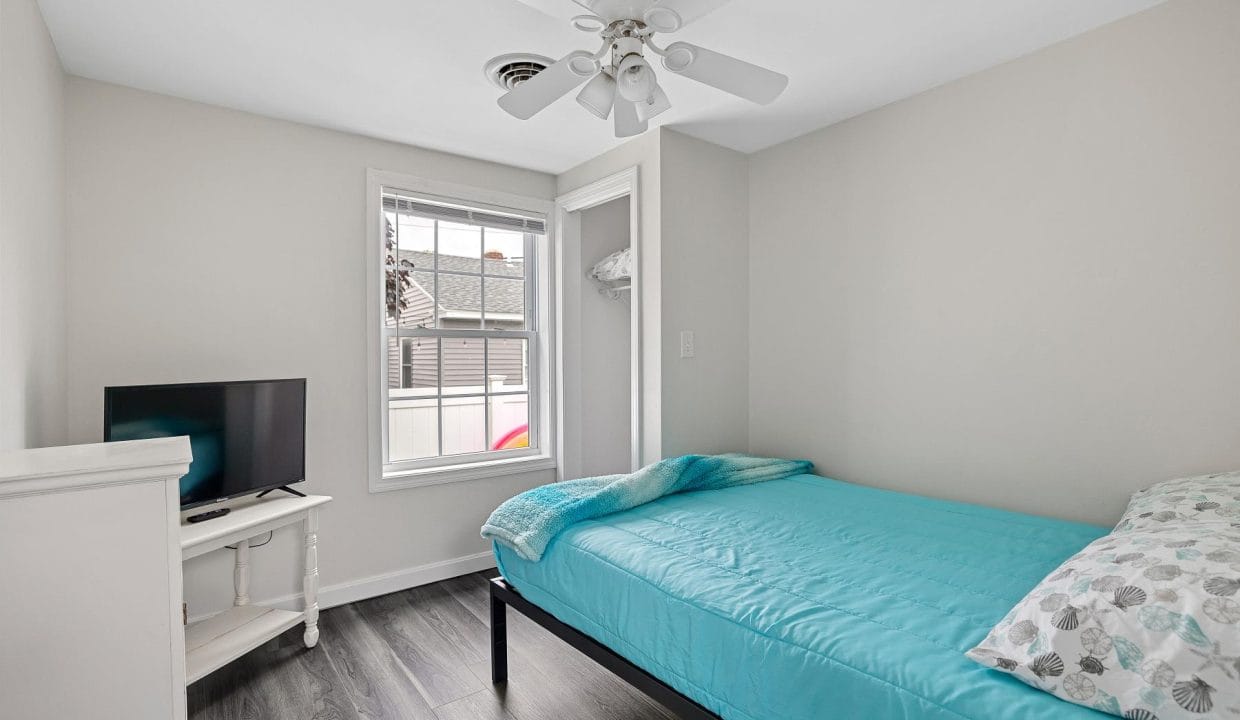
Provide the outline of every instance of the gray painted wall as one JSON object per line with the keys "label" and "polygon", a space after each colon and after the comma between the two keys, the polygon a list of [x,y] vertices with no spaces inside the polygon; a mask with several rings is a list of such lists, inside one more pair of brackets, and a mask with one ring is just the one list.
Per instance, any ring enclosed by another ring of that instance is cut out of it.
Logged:
{"label": "gray painted wall", "polygon": [[[748,444],[748,263],[748,158],[740,153],[669,130],[662,131],[661,181],[662,365],[663,381],[662,449],[665,457],[684,453],[742,452]],[[680,357],[680,334],[684,329],[695,332],[696,357]]]}
{"label": "gray painted wall", "polygon": [[60,444],[65,437],[66,397],[64,386],[65,322],[65,262],[64,202],[65,180],[64,117],[65,79],[56,51],[34,0],[0,0],[0,450]]}
{"label": "gray painted wall", "polygon": [[[367,484],[367,348],[364,305],[366,168],[376,168],[545,199],[553,197],[555,180],[548,175],[276,120],[76,78],[69,80],[67,113],[70,259],[69,330],[76,350],[70,357],[71,438],[79,443],[100,440],[104,385],[270,377],[308,377],[307,491],[335,497],[322,515],[320,562],[323,586],[330,587],[486,551],[477,529],[499,502],[522,490],[555,479],[550,471],[373,494]],[[301,586],[293,563],[301,538],[289,530],[255,555],[255,599],[268,599],[294,592]],[[217,552],[187,564],[186,595],[193,616],[230,605],[231,558]]]}
{"label": "gray painted wall", "polygon": [[1165,477],[1240,467],[1240,135],[1240,1],[1178,0],[1005,65],[773,148],[750,158],[750,425],[754,452],[810,456],[824,474],[855,482],[1101,523],[1114,523],[1130,492]]}
{"label": "gray painted wall", "polygon": [[[744,450],[748,444],[748,323],[748,158],[740,153],[660,127],[558,177],[557,184],[561,195],[632,166],[639,166],[642,257],[643,453],[646,462],[681,454]],[[679,335],[682,330],[694,330],[698,347],[695,358],[680,358]]]}
{"label": "gray painted wall", "polygon": [[[641,304],[642,402],[642,463],[654,462],[665,456],[662,446],[662,310],[661,220],[663,209],[661,187],[661,148],[664,132],[660,129],[643,134],[556,177],[557,195],[563,195],[633,167],[638,169],[641,257],[638,271],[641,275],[640,297],[633,301]],[[565,368],[565,381],[570,386],[577,379],[570,377],[571,369]],[[565,317],[566,323],[572,316],[572,312],[566,309]]]}

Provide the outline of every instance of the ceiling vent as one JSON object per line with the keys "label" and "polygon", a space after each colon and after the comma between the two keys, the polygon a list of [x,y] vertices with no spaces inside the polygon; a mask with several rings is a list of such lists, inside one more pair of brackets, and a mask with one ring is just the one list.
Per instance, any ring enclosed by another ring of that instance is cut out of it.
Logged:
{"label": "ceiling vent", "polygon": [[485,66],[484,71],[489,81],[498,88],[506,91],[510,90],[541,72],[553,63],[551,59],[544,56],[524,53],[513,53],[499,56],[489,61]]}

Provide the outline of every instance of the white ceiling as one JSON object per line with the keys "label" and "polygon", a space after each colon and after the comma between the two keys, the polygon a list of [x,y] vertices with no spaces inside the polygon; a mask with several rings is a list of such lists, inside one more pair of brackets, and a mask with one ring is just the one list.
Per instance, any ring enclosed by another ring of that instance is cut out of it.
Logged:
{"label": "white ceiling", "polygon": [[[618,144],[608,123],[591,117],[568,96],[525,123],[506,115],[495,103],[499,93],[480,73],[485,60],[504,52],[529,51],[557,58],[574,49],[596,49],[598,40],[514,0],[38,0],[68,73],[232,108],[549,172],[561,172]],[[1164,1],[1156,0],[735,0],[674,36],[775,69],[792,77],[788,92],[771,106],[761,108],[661,70],[660,77],[675,106],[658,120],[686,133],[749,153],[1017,57]],[[565,19],[581,9],[563,0]]]}

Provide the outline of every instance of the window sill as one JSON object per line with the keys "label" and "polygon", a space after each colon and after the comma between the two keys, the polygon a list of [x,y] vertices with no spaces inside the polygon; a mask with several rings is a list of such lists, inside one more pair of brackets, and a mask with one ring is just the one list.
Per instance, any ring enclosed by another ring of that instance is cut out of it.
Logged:
{"label": "window sill", "polygon": [[371,482],[370,491],[374,493],[410,488],[469,481],[509,475],[549,470],[554,470],[557,466],[553,457],[542,455],[530,457],[514,458],[385,473]]}

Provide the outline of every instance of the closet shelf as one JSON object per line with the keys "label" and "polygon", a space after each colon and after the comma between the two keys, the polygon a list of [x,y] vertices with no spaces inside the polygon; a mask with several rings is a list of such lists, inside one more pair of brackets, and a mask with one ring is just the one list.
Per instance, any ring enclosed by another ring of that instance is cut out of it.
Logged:
{"label": "closet shelf", "polygon": [[632,289],[631,280],[627,278],[621,281],[607,281],[598,279],[591,276],[591,279],[597,287],[599,293],[606,296],[611,299],[615,300],[623,298]]}

